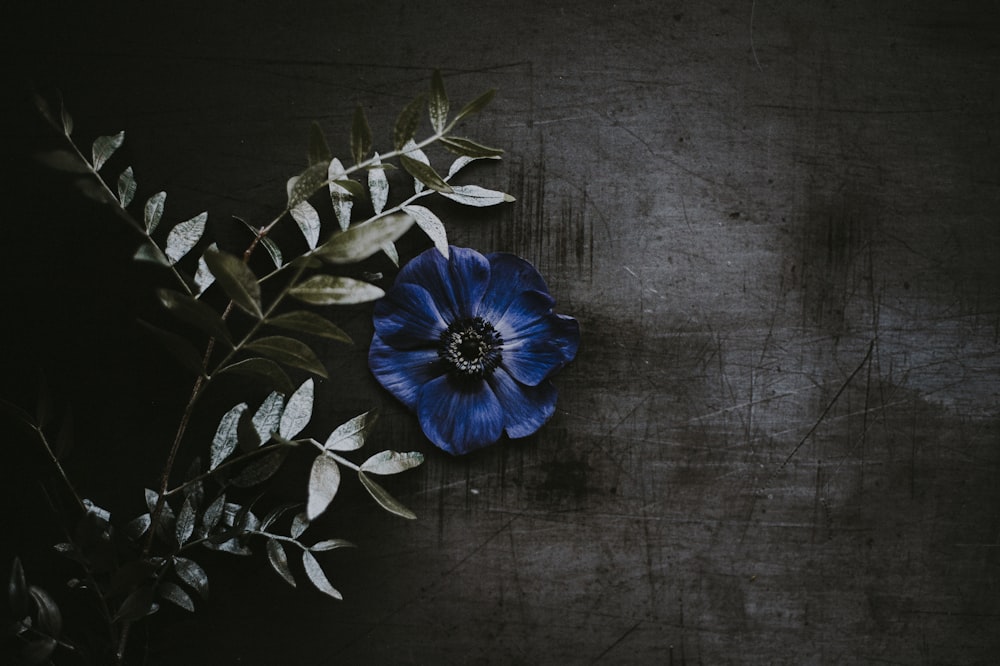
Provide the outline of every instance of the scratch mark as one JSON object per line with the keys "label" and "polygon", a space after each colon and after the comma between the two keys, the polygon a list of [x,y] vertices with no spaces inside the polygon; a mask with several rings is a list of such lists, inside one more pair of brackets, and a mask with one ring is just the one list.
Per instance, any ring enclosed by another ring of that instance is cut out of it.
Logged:
{"label": "scratch mark", "polygon": [[595,658],[591,662],[591,664],[600,663],[603,658],[622,642],[642,624],[642,620],[639,620],[622,634],[622,635],[603,651]]}
{"label": "scratch mark", "polygon": [[755,14],[756,0],[753,0],[751,5],[750,18],[749,32],[750,48],[758,71],[762,71],[762,67],[757,55],[755,48],[753,31]]}

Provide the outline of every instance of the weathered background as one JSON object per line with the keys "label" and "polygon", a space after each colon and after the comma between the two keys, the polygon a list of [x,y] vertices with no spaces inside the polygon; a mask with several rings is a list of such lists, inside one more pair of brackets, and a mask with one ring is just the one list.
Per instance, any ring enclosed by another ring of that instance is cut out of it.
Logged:
{"label": "weathered background", "polygon": [[[11,68],[4,232],[5,392],[30,396],[37,366],[47,370],[58,394],[77,404],[78,429],[97,449],[79,445],[70,462],[86,494],[108,503],[139,482],[151,486],[188,381],[130,323],[148,304],[149,271],[128,262],[135,244],[114,218],[82,202],[66,183],[25,165],[24,156],[48,139],[27,108],[26,84],[62,92],[82,138],[127,130],[119,166],[134,166],[142,197],[164,188],[175,221],[208,209],[214,232],[231,233],[230,215],[260,222],[281,208],[285,179],[302,168],[309,121],[320,121],[342,154],[354,104],[362,104],[384,145],[394,116],[439,67],[456,104],[495,86],[497,101],[467,126],[469,135],[507,149],[506,159],[469,174],[473,182],[511,192],[518,202],[468,218],[460,207],[436,204],[455,244],[519,253],[539,266],[564,312],[577,316],[585,332],[578,359],[556,379],[562,393],[556,417],[537,435],[456,460],[432,449],[410,416],[365,374],[365,349],[328,349],[335,380],[319,385],[327,428],[377,403],[383,406],[380,443],[427,453],[427,465],[391,482],[391,489],[421,516],[415,523],[394,519],[350,491],[338,506],[352,513],[316,526],[361,546],[325,558],[344,603],[285,586],[262,560],[210,559],[214,595],[195,616],[157,625],[146,639],[150,664],[497,663],[988,663],[1000,658],[1000,223],[1000,39],[1000,21],[990,2],[571,2],[397,2],[166,7],[101,2],[7,8],[2,56]],[[12,453],[5,499],[14,514],[30,516],[36,503]],[[365,309],[339,316],[361,340],[371,329]],[[286,484],[292,497],[305,478],[290,473]],[[24,530],[6,544],[29,548]]]}

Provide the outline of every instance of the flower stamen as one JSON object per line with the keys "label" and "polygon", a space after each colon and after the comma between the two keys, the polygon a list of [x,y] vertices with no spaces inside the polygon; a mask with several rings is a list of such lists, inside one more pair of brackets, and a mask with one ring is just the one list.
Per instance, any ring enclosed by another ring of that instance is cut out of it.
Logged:
{"label": "flower stamen", "polygon": [[501,362],[503,340],[492,324],[479,317],[456,320],[441,334],[438,354],[444,361],[452,375],[456,377],[481,379],[490,375]]}

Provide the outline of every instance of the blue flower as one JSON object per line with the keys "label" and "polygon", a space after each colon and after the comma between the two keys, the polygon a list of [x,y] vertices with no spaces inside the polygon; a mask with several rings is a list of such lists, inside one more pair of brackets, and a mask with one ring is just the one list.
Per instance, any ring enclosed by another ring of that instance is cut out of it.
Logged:
{"label": "blue flower", "polygon": [[418,415],[423,432],[438,447],[452,454],[463,454],[496,442],[505,431],[510,438],[521,438],[536,432],[554,413],[557,392],[549,378],[575,357],[579,340],[579,325],[574,318],[553,313],[554,302],[540,273],[526,261],[512,254],[496,253],[485,256],[471,249],[451,247],[447,260],[435,248],[426,251],[405,265],[384,297],[374,305],[375,334],[369,352],[369,367],[383,386]]}

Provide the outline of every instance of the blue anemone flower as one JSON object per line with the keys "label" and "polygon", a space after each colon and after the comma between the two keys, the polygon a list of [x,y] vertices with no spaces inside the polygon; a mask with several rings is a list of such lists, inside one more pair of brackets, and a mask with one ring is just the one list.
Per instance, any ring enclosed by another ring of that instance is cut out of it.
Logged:
{"label": "blue anemone flower", "polygon": [[498,441],[504,430],[510,438],[522,438],[536,432],[554,413],[557,391],[549,378],[575,357],[579,340],[579,325],[574,318],[553,313],[554,302],[540,273],[528,262],[507,252],[483,255],[472,249],[451,247],[447,260],[435,249],[429,249],[406,264],[385,296],[374,305],[374,335],[369,353],[369,366],[381,385],[417,414],[424,434],[438,447],[452,454],[464,454]]}

